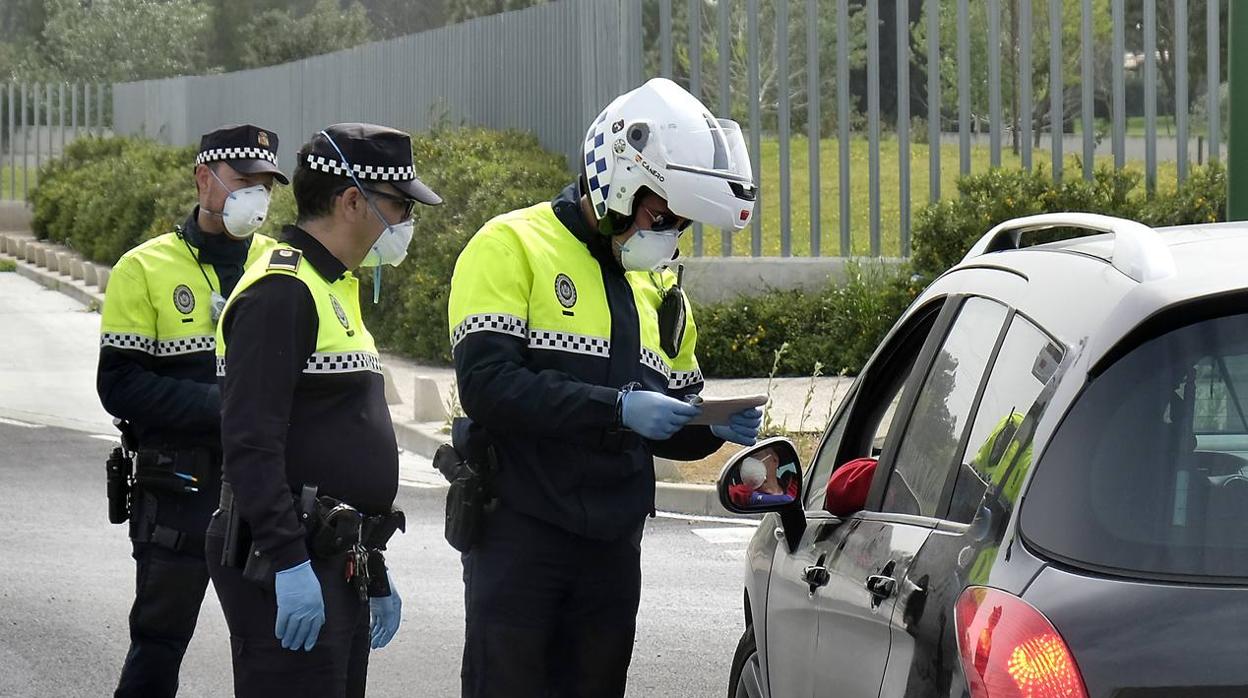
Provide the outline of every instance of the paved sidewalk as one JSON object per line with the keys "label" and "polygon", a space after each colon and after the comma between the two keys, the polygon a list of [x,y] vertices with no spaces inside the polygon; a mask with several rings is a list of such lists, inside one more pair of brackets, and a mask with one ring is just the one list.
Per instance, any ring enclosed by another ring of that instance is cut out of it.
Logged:
{"label": "paved sidewalk", "polygon": [[[0,259],[17,260],[18,272],[0,274],[0,357],[0,415],[104,434],[112,433],[111,419],[100,409],[93,385],[98,343],[98,315],[93,312],[101,306],[108,269],[95,266],[95,281],[78,276],[84,269],[65,248],[35,241],[26,233],[19,233],[23,250],[6,249],[17,244],[14,234],[0,232]],[[383,352],[391,411],[400,448],[428,459],[447,438],[449,415],[458,409],[453,368],[418,363]],[[766,417],[770,425],[790,431],[821,432],[853,382],[847,377],[792,378],[708,379],[705,396],[726,397],[760,394],[771,395]],[[660,510],[699,515],[725,515],[712,486],[681,483],[679,470],[671,463],[660,460],[655,464],[658,480],[657,505]],[[67,412],[61,409],[66,391],[73,393],[74,410]]]}

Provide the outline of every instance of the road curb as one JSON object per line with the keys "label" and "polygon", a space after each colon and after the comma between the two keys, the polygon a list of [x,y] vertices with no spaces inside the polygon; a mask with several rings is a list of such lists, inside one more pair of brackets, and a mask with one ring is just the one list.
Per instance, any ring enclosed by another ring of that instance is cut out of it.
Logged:
{"label": "road curb", "polygon": [[[683,483],[657,482],[656,487],[656,509],[665,512],[697,516],[731,517],[747,520],[751,517],[741,517],[728,512],[720,505],[715,487],[711,485]],[[396,422],[394,426],[398,445],[406,451],[431,459],[440,445],[449,441],[449,435],[442,431],[444,424],[436,422]]]}
{"label": "road curb", "polygon": [[77,281],[68,276],[64,276],[57,272],[38,267],[31,263],[17,257],[6,254],[0,254],[0,258],[16,262],[16,273],[20,276],[32,280],[50,290],[59,292],[82,304],[91,311],[98,311],[103,306],[103,294],[97,292],[83,282]]}
{"label": "road curb", "polygon": [[[0,258],[15,260],[17,273],[47,288],[64,294],[94,311],[102,309],[104,298],[102,287],[106,285],[109,268],[84,262],[92,268],[82,270],[82,277],[97,280],[98,286],[74,279],[76,257],[67,248],[37,240],[27,234],[12,232],[0,232]],[[668,482],[657,482],[655,506],[658,511],[697,516],[729,517],[747,519],[727,512],[719,503],[715,487],[711,485]],[[449,441],[449,435],[442,432],[443,422],[402,422],[392,409],[392,416],[397,444],[403,449],[431,460],[440,445]],[[675,472],[675,466],[667,461],[656,462],[656,472],[662,474]],[[33,262],[39,258],[50,268],[42,268]]]}

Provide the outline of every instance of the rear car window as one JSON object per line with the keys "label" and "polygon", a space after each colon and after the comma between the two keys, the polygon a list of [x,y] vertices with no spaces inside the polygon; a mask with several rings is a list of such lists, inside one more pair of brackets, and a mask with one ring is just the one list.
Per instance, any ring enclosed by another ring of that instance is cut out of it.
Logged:
{"label": "rear car window", "polygon": [[1183,327],[1141,344],[1091,381],[1065,418],[1042,457],[1023,503],[1020,528],[1028,542],[1058,559],[1115,573],[1172,578],[1248,578],[1248,391],[1248,319],[1243,314],[1206,320]]}

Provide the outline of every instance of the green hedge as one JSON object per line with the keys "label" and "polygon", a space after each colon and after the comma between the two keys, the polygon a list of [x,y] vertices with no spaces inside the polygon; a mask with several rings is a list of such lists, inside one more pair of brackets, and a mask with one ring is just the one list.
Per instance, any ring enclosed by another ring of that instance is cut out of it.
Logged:
{"label": "green hedge", "polygon": [[[960,260],[970,246],[995,224],[1016,216],[1063,210],[1089,211],[1135,218],[1155,227],[1224,220],[1226,207],[1225,170],[1216,163],[1197,169],[1176,191],[1145,197],[1138,172],[1098,169],[1092,181],[1070,180],[1056,186],[1043,171],[995,170],[959,180],[959,197],[928,206],[917,214],[912,265],[889,267],[874,263],[850,263],[846,282],[813,292],[777,291],[724,303],[698,306],[699,354],[705,373],[717,377],[768,376],[781,348],[778,375],[811,375],[818,364],[824,373],[856,373],[923,284]],[[448,201],[443,206],[417,208],[416,235],[407,261],[400,268],[384,270],[381,303],[369,304],[371,276],[364,274],[366,318],[382,347],[423,361],[450,361],[446,309],[453,263],[469,237],[492,216],[550,198],[572,178],[559,157],[544,151],[534,137],[519,133],[457,128],[438,130],[412,138],[417,172]],[[35,235],[69,245],[95,261],[111,264],[138,241],[169,231],[194,206],[193,148],[171,148],[148,141],[122,138],[86,138],[69,145],[64,157],[45,166],[33,195]],[[278,187],[263,232],[272,233],[295,216],[290,188]]]}
{"label": "green hedge", "polygon": [[817,363],[824,374],[856,374],[906,307],[921,290],[907,266],[889,267],[877,262],[849,262],[845,283],[831,284],[816,292],[774,290],[758,296],[694,308],[698,331],[698,356],[705,374],[717,377],[753,377],[770,375],[777,351],[785,347],[776,368],[778,375],[813,375]]}
{"label": "green hedge", "polygon": [[[543,150],[535,137],[523,133],[449,127],[412,137],[417,172],[448,202],[438,207],[417,207],[415,236],[408,259],[398,268],[384,270],[381,304],[371,305],[371,291],[366,292],[365,315],[380,344],[391,350],[422,360],[443,362],[450,361],[446,309],[450,277],[456,257],[470,236],[486,221],[500,213],[550,199],[572,179],[561,158]],[[45,166],[33,195],[35,235],[69,246],[95,261],[110,265],[139,241],[167,232],[184,219],[197,200],[192,174],[195,148],[172,148],[144,140],[124,138],[86,138],[67,146],[65,156]],[[277,186],[263,232],[273,234],[296,217],[290,187]],[[371,290],[371,275],[364,274],[364,286]]]}
{"label": "green hedge", "polygon": [[[1105,167],[1096,169],[1093,180],[1069,179],[1060,184],[1053,183],[1048,173],[1039,169],[1031,173],[1021,170],[995,170],[962,178],[958,183],[959,196],[929,205],[918,213],[913,234],[913,262],[917,273],[930,279],[957,263],[977,240],[995,225],[1015,217],[1051,212],[1074,211],[1093,212],[1136,219],[1152,226],[1181,225],[1225,220],[1226,202],[1225,169],[1215,161],[1207,166],[1194,169],[1188,180],[1174,191],[1159,193],[1150,198],[1146,196],[1139,172]],[[1060,233],[1033,237],[1034,243],[1051,239]]]}
{"label": "green hedge", "polygon": [[412,137],[416,171],[447,202],[438,207],[416,207],[415,234],[407,259],[400,267],[383,269],[381,301],[376,307],[371,304],[371,275],[366,274],[361,284],[369,289],[364,295],[368,325],[380,344],[390,350],[425,361],[450,362],[450,352],[447,307],[450,280],[456,258],[470,237],[486,222],[499,214],[553,198],[572,178],[561,158],[543,150],[535,137],[523,133],[468,129],[444,129]]}
{"label": "green hedge", "polygon": [[[87,137],[68,145],[63,157],[52,161],[40,171],[39,183],[32,193],[33,215],[32,227],[37,237],[64,244],[96,262],[111,265],[130,248],[143,240],[168,232],[183,221],[196,202],[193,167],[196,148],[172,148],[147,140],[119,137],[101,138]],[[293,200],[287,187],[276,187],[270,218],[260,232],[273,233],[281,223],[293,219]]]}

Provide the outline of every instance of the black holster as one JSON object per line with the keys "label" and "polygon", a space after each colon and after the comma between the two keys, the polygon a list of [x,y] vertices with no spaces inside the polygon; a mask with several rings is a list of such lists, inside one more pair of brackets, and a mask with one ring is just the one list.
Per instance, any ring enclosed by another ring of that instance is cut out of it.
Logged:
{"label": "black holster", "polygon": [[434,465],[450,482],[446,503],[444,534],[448,542],[458,551],[466,554],[480,537],[486,513],[496,505],[492,493],[492,480],[497,468],[496,454],[484,431],[467,418],[457,418],[453,423],[451,444],[443,444],[435,454]]}

